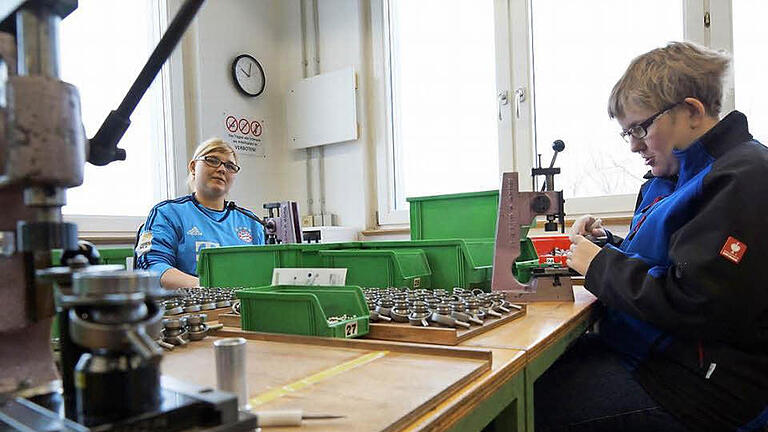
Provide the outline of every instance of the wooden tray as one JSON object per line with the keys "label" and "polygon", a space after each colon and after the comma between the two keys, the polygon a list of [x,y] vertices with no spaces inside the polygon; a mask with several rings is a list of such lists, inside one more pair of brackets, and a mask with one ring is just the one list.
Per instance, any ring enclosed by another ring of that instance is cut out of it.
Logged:
{"label": "wooden tray", "polygon": [[[223,328],[216,336],[235,336],[247,338],[247,380],[250,397],[262,401],[253,410],[305,409],[310,412],[332,413],[346,417],[334,420],[305,422],[301,429],[344,431],[393,431],[402,429],[491,369],[492,353],[489,349],[419,345],[367,340],[343,339],[261,333]],[[201,386],[215,387],[216,375],[212,343],[218,337],[210,337],[164,355],[162,370],[164,375]],[[366,358],[365,362],[353,367],[344,366]]]}
{"label": "wooden tray", "polygon": [[[395,341],[445,345],[457,345],[461,342],[521,317],[526,314],[526,305],[519,305],[524,308],[519,311],[515,311],[500,318],[487,319],[482,326],[473,326],[469,329],[460,329],[441,327],[435,325],[428,327],[418,327],[405,323],[397,323],[393,322],[381,323],[371,322],[368,335],[364,338]],[[233,314],[221,314],[218,321],[227,327],[240,328],[240,316]]]}
{"label": "wooden tray", "polygon": [[468,329],[440,327],[431,323],[430,327],[413,326],[407,323],[382,322],[370,322],[369,334],[365,338],[396,341],[446,345],[457,345],[466,340],[521,317],[526,314],[526,305],[519,305],[523,308],[519,311],[514,311],[500,318],[486,319],[482,326],[473,326]]}

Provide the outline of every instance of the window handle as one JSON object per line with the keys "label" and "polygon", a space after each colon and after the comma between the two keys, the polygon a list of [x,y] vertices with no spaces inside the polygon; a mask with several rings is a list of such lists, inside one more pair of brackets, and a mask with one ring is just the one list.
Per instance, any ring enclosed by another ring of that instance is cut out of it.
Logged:
{"label": "window handle", "polygon": [[498,106],[498,120],[502,122],[502,106],[506,105],[509,103],[508,96],[508,91],[506,90],[502,90],[497,94]]}
{"label": "window handle", "polygon": [[526,93],[524,87],[519,87],[514,91],[515,111],[515,115],[517,119],[521,119],[521,105],[526,99]]}

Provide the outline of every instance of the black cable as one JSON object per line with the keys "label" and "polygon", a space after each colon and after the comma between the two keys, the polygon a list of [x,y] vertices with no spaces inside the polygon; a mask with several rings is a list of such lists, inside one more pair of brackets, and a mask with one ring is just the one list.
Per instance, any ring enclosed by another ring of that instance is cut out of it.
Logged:
{"label": "black cable", "polygon": [[266,222],[257,216],[253,214],[249,211],[236,205],[232,200],[227,203],[227,208],[231,210],[235,210],[243,214],[249,218],[259,223],[266,228]]}

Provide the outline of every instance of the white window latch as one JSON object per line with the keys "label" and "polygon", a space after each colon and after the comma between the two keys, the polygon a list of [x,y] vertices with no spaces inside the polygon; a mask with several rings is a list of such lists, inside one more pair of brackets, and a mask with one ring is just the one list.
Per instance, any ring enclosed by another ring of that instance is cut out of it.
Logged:
{"label": "white window latch", "polygon": [[508,91],[506,90],[502,90],[497,94],[498,104],[498,120],[502,122],[502,106],[506,105],[509,103],[508,96]]}
{"label": "white window latch", "polygon": [[517,119],[521,119],[521,105],[526,99],[526,95],[525,88],[519,86],[514,92],[515,100],[514,98],[515,104],[515,115]]}

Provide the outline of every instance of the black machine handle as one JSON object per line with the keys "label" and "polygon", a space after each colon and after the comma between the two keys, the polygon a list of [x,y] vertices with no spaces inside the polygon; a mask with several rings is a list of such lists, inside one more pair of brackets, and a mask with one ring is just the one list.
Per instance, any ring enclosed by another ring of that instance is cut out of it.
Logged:
{"label": "black machine handle", "polygon": [[87,161],[94,165],[103,166],[117,160],[126,160],[126,150],[116,147],[130,125],[130,116],[162,67],[173,51],[191,22],[198,12],[205,0],[186,0],[170,24],[156,47],[126,95],[117,109],[110,112],[98,131],[90,141],[90,148]]}

